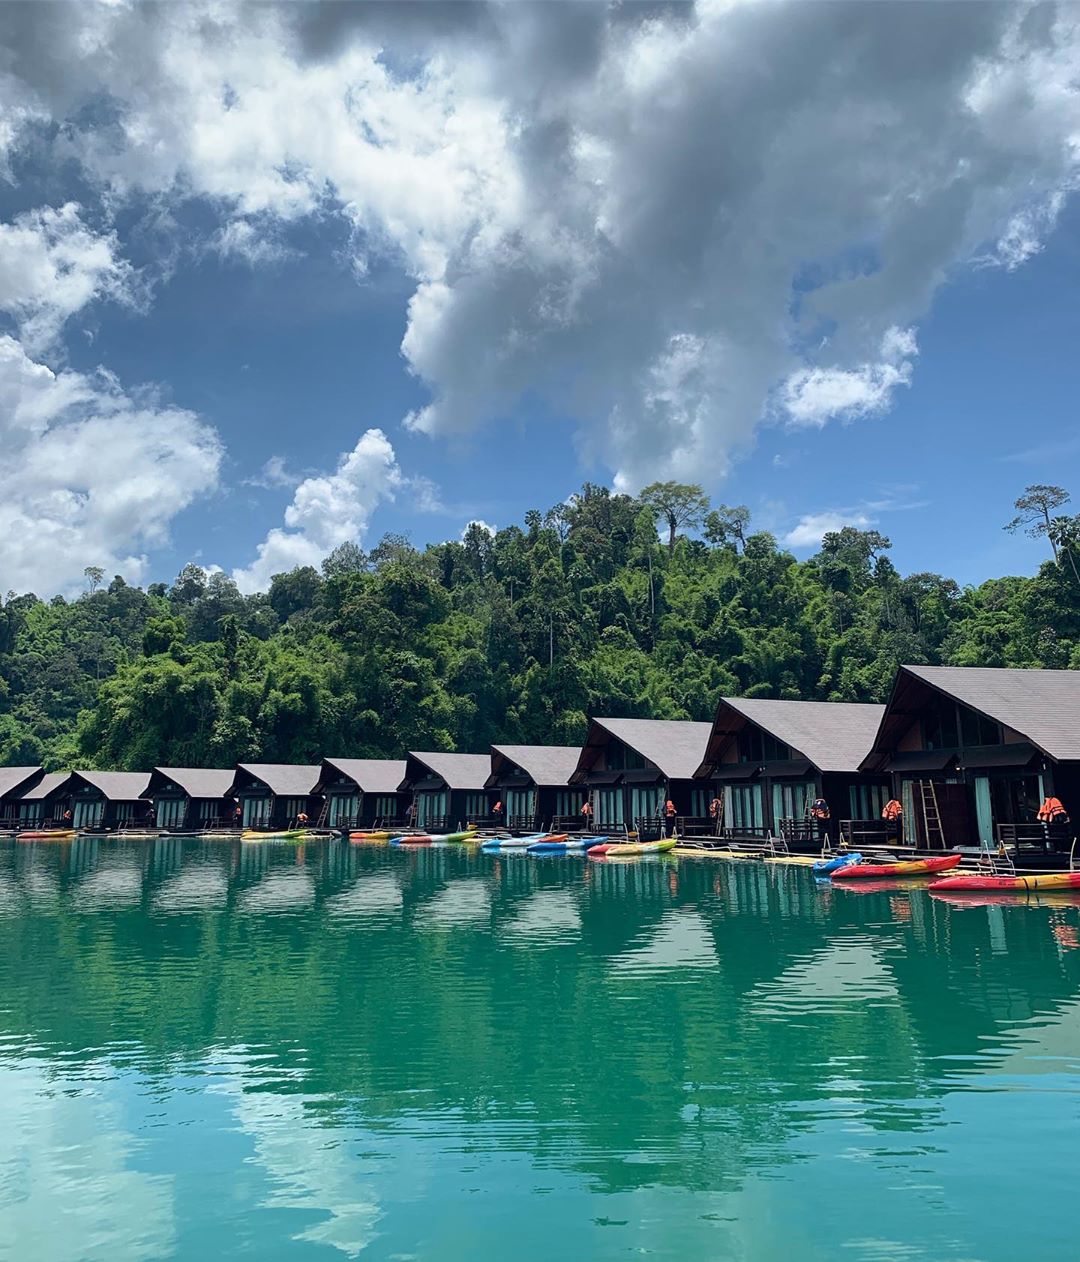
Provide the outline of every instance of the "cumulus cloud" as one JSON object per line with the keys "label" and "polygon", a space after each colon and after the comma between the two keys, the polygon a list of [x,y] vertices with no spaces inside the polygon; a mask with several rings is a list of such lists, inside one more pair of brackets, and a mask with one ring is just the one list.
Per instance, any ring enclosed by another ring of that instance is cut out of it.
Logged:
{"label": "cumulus cloud", "polygon": [[58,372],[30,358],[16,339],[0,335],[0,437],[5,457],[0,466],[0,582],[4,590],[36,591],[41,594],[72,590],[80,583],[83,568],[93,564],[137,582],[146,576],[147,560],[142,548],[162,546],[174,516],[217,483],[223,449],[215,431],[189,411],[160,404],[151,392],[129,393],[111,375]]}
{"label": "cumulus cloud", "polygon": [[[229,6],[34,6],[13,16],[3,99],[21,101],[24,119],[61,122],[56,143],[114,203],[132,194],[209,199],[224,219],[217,246],[259,262],[272,257],[282,226],[310,216],[338,215],[353,231],[359,257],[385,252],[414,280],[401,350],[431,397],[406,423],[437,438],[500,422],[528,394],[579,420],[582,456],[611,468],[618,486],[632,488],[654,478],[721,475],[778,405],[794,425],[812,426],[881,413],[914,373],[914,328],[947,278],[964,265],[1019,266],[1042,246],[1079,174],[1080,14],[1074,7],[807,3],[760,5],[699,0],[696,5]],[[109,98],[109,123],[84,106]],[[20,118],[7,120],[9,146],[18,144]]]}
{"label": "cumulus cloud", "polygon": [[242,592],[249,593],[266,589],[274,575],[302,566],[317,566],[334,548],[345,542],[361,542],[372,514],[380,502],[392,498],[404,481],[392,446],[383,431],[375,428],[367,430],[352,450],[342,456],[333,474],[305,478],[299,483],[284,516],[285,526],[272,528],[259,546],[252,565],[234,570],[233,577]]}
{"label": "cumulus cloud", "polygon": [[460,537],[463,541],[473,526],[477,527],[489,536],[494,538],[498,528],[483,520],[474,518],[469,521],[462,530]]}
{"label": "cumulus cloud", "polygon": [[832,510],[803,515],[792,529],[784,535],[782,541],[785,546],[798,549],[807,549],[819,547],[826,533],[838,531],[847,525],[865,530],[873,525],[873,520],[864,513],[859,511],[844,512]]}
{"label": "cumulus cloud", "polygon": [[136,275],[129,263],[119,257],[116,234],[97,234],[84,225],[77,204],[68,203],[58,208],[45,207],[21,214],[9,223],[0,223],[0,308],[14,318],[24,344],[31,348],[46,348],[55,338],[64,322],[97,298],[106,298],[132,303],[136,295]]}

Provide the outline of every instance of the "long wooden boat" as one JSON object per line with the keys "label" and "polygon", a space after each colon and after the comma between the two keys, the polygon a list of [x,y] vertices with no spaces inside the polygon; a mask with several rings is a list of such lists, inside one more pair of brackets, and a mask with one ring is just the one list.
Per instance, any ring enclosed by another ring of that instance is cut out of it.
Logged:
{"label": "long wooden boat", "polygon": [[667,853],[674,849],[677,843],[676,837],[649,842],[599,843],[590,847],[587,852],[590,857],[628,857]]}
{"label": "long wooden boat", "polygon": [[1016,892],[1025,893],[1037,890],[1051,890],[1080,889],[1080,872],[1045,873],[997,875],[962,874],[932,882],[927,888],[943,892]]}
{"label": "long wooden boat", "polygon": [[958,854],[920,859],[879,863],[863,863],[844,866],[831,873],[832,880],[873,879],[930,875],[956,867],[961,861],[962,856]]}
{"label": "long wooden boat", "polygon": [[54,829],[52,830],[24,830],[16,834],[16,840],[54,840],[59,841],[74,840],[78,834],[75,829]]}

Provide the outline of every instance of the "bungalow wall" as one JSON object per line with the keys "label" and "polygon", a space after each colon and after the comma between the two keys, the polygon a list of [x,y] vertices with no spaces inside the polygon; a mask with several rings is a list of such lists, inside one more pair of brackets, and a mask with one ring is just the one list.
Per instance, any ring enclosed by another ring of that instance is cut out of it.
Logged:
{"label": "bungalow wall", "polygon": [[451,789],[441,777],[432,776],[414,783],[412,799],[416,809],[415,822],[417,827],[436,831],[455,828],[470,822],[488,818],[496,799],[490,790]]}
{"label": "bungalow wall", "polygon": [[324,820],[326,827],[335,829],[368,828],[383,824],[402,823],[410,795],[401,792],[381,793],[365,792],[353,778],[342,773],[326,779],[320,784],[326,799]]}
{"label": "bungalow wall", "polygon": [[230,798],[194,798],[178,786],[163,786],[155,791],[150,798],[154,814],[154,825],[161,830],[192,831],[213,827],[230,826],[235,824],[235,802]]}

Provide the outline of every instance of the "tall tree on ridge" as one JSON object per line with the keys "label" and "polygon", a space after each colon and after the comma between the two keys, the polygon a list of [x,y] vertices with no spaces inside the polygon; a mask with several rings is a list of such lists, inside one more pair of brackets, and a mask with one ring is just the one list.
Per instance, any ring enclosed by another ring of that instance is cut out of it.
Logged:
{"label": "tall tree on ridge", "polygon": [[710,501],[699,484],[684,484],[670,481],[652,483],[641,491],[639,499],[653,514],[655,518],[663,518],[669,529],[667,548],[670,555],[674,549],[677,530],[681,527],[694,527],[700,525],[710,507]]}

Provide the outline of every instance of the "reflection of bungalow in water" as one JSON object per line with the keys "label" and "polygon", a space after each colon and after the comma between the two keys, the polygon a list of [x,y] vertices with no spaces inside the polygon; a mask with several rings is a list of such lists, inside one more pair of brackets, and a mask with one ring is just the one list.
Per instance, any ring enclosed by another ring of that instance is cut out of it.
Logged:
{"label": "reflection of bungalow in water", "polygon": [[882,705],[759,699],[725,698],[720,701],[704,757],[697,771],[698,778],[713,784],[723,807],[724,835],[738,839],[757,839],[774,834],[814,842],[816,832],[807,821],[808,808],[817,797],[825,798],[830,808],[834,838],[839,821],[878,821],[889,794],[888,776],[861,773],[859,768],[873,742],[885,709]]}
{"label": "reflection of bungalow in water", "polygon": [[539,827],[549,826],[557,819],[580,820],[581,793],[569,787],[569,781],[577,766],[580,747],[509,745],[492,745],[490,759],[490,775],[486,783],[497,794],[503,805],[502,819],[511,830],[527,832]]}
{"label": "reflection of bungalow in water", "polygon": [[485,786],[491,771],[490,755],[411,751],[408,755],[405,774],[399,789],[416,805],[416,823],[418,827],[436,830],[489,820],[491,807],[496,799]]}
{"label": "reflection of bungalow in water", "polygon": [[45,800],[45,815],[60,821],[69,808],[72,814],[71,822],[73,827],[80,830],[102,831],[146,826],[153,823],[151,809],[144,796],[150,781],[149,772],[86,771],[73,771]]}
{"label": "reflection of bungalow in water", "polygon": [[152,772],[146,795],[153,805],[156,826],[161,829],[192,831],[234,824],[234,802],[230,792],[236,774],[234,769],[170,768],[158,767]]}
{"label": "reflection of bungalow in water", "polygon": [[409,796],[398,789],[407,772],[405,760],[324,758],[315,793],[326,798],[325,823],[327,827],[340,829],[361,828],[403,823]]}
{"label": "reflection of bungalow in water", "polygon": [[711,795],[709,787],[693,777],[701,763],[712,728],[712,724],[688,721],[604,718],[590,719],[588,735],[570,783],[578,788],[577,815],[586,797],[592,806],[594,828],[601,829],[655,827],[661,818],[666,800],[672,800],[680,818],[705,822]]}
{"label": "reflection of bungalow in water", "polygon": [[42,766],[32,767],[0,767],[0,830],[16,827],[19,822],[19,801],[22,795],[40,782],[44,774]]}
{"label": "reflection of bungalow in water", "polygon": [[268,828],[279,829],[289,827],[300,813],[307,814],[312,825],[318,821],[322,800],[314,791],[322,769],[317,765],[265,764],[246,763],[237,766],[230,792],[241,807],[241,822],[244,828]]}
{"label": "reflection of bungalow in water", "polygon": [[869,772],[892,775],[894,792],[903,805],[906,838],[932,848],[995,841],[1001,837],[1043,840],[1044,831],[1035,821],[1042,798],[1052,793],[1060,798],[1075,824],[1063,844],[1067,848],[1080,813],[1080,671],[994,668],[905,666],[899,669],[877,736],[862,765]]}

